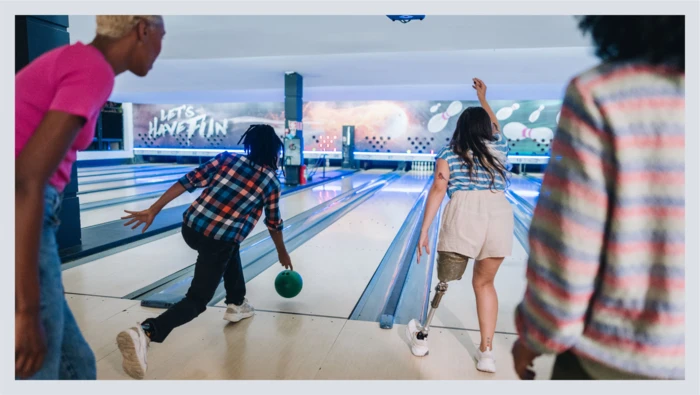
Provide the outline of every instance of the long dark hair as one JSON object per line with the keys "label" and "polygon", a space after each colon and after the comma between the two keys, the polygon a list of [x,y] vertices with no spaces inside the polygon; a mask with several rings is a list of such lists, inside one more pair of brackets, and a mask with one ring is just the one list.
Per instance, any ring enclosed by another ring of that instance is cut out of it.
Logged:
{"label": "long dark hair", "polygon": [[608,16],[587,16],[579,17],[579,29],[584,33],[590,33],[596,48],[596,55],[605,61],[643,60],[653,64],[666,64],[682,71],[685,69],[685,16],[619,15],[612,15]]}
{"label": "long dark hair", "polygon": [[505,165],[488,147],[487,142],[496,141],[493,132],[493,126],[489,115],[486,110],[481,107],[469,107],[460,115],[451,141],[449,146],[452,151],[462,159],[463,165],[467,168],[470,179],[473,183],[474,167],[479,164],[489,174],[490,180],[490,189],[493,190],[497,176],[501,177],[506,184],[508,180],[506,175],[507,171]]}
{"label": "long dark hair", "polygon": [[242,141],[248,159],[257,164],[263,166],[267,166],[276,171],[278,167],[279,154],[283,144],[279,137],[271,125],[251,125],[239,140],[239,145]]}

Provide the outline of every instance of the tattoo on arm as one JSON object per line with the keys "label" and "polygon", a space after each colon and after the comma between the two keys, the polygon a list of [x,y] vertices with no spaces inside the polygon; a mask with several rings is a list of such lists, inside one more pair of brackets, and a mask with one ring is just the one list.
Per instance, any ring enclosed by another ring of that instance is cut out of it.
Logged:
{"label": "tattoo on arm", "polygon": [[441,172],[438,173],[438,177],[441,181],[442,180],[448,181],[447,180]]}

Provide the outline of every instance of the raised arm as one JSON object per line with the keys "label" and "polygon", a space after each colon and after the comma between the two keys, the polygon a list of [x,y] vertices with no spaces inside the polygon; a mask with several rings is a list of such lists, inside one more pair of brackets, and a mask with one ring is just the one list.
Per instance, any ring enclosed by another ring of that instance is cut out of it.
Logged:
{"label": "raised arm", "polygon": [[477,78],[473,78],[473,87],[477,92],[477,96],[481,105],[488,113],[494,126],[494,133],[500,133],[500,124],[494,112],[486,99],[486,92],[487,88],[484,82]]}

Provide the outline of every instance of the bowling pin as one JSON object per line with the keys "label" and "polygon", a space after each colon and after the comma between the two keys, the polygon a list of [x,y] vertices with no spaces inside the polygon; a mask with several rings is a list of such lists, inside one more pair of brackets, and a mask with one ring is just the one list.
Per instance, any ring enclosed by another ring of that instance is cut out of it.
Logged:
{"label": "bowling pin", "polygon": [[430,108],[430,112],[433,113],[435,112],[440,108],[441,104],[442,103],[439,103],[434,105]]}
{"label": "bowling pin", "polygon": [[501,108],[496,114],[498,120],[505,120],[509,118],[512,115],[513,111],[519,109],[519,104],[515,102],[512,106],[508,107]]}
{"label": "bowling pin", "polygon": [[560,117],[561,113],[561,112],[560,110],[557,114],[556,118],[556,122],[558,125]]}
{"label": "bowling pin", "polygon": [[530,138],[534,139],[535,140],[551,140],[553,137],[553,132],[550,128],[542,127],[538,127],[540,128],[535,128],[531,130],[530,134]]}
{"label": "bowling pin", "polygon": [[542,109],[543,111],[545,107],[544,105],[540,105],[538,109],[532,113],[531,114],[528,118],[531,123],[535,122],[539,119]]}
{"label": "bowling pin", "polygon": [[503,129],[504,136],[509,139],[519,141],[528,138],[536,140],[543,139],[550,139],[553,137],[553,133],[551,129],[545,127],[541,127],[532,129],[528,128],[520,122],[512,122],[505,125]]}
{"label": "bowling pin", "polygon": [[459,101],[453,101],[448,107],[445,112],[436,115],[432,117],[428,123],[428,128],[429,132],[434,133],[438,133],[443,130],[446,126],[450,118],[458,114],[462,109],[462,103]]}

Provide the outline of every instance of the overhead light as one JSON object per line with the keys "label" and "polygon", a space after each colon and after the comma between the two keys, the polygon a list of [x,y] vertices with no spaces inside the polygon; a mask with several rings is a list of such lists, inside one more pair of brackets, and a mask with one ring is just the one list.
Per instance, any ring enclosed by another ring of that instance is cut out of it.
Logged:
{"label": "overhead light", "polygon": [[387,15],[387,17],[393,21],[398,21],[404,24],[405,24],[413,20],[423,20],[425,17],[425,15]]}

